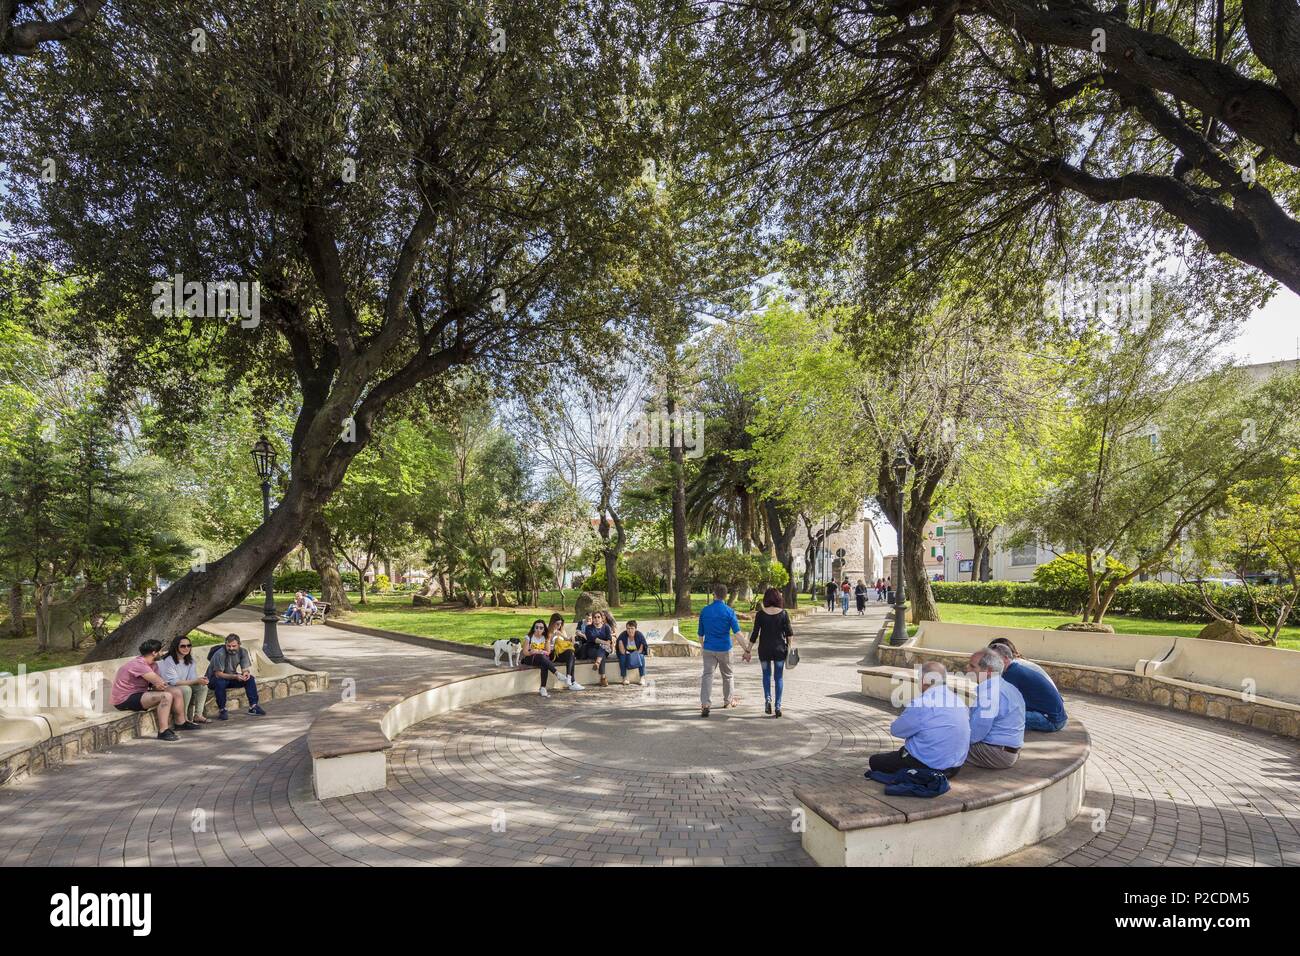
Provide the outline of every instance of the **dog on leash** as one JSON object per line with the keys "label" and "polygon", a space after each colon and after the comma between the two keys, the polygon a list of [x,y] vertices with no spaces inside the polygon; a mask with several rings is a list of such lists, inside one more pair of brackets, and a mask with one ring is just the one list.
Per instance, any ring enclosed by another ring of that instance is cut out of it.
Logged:
{"label": "dog on leash", "polygon": [[521,640],[517,638],[496,640],[492,646],[494,654],[494,666],[500,666],[503,654],[508,660],[511,667],[518,667],[521,651]]}

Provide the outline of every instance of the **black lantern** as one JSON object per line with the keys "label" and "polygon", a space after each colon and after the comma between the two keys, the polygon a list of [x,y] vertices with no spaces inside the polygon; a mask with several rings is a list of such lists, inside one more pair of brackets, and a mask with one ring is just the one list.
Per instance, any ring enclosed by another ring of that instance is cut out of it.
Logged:
{"label": "black lantern", "polygon": [[906,497],[904,491],[910,463],[905,449],[900,445],[896,450],[892,465],[896,482],[895,486],[898,497],[897,534],[897,578],[895,582],[894,625],[890,641],[891,645],[897,646],[905,643],[907,638],[906,625],[906,605],[904,563],[904,529]]}
{"label": "black lantern", "polygon": [[275,451],[264,434],[253,446],[252,452],[258,477],[264,482],[268,482],[273,473],[276,456]]}
{"label": "black lantern", "polygon": [[[264,639],[263,650],[269,659],[276,663],[282,663],[285,659],[278,643],[278,617],[273,597],[274,585],[274,563],[268,569],[263,584],[265,597],[263,618],[264,628]],[[270,498],[270,480],[274,470],[276,457],[275,450],[263,434],[253,446],[252,453],[257,473],[260,479],[263,499],[264,523],[269,522],[271,513]]]}

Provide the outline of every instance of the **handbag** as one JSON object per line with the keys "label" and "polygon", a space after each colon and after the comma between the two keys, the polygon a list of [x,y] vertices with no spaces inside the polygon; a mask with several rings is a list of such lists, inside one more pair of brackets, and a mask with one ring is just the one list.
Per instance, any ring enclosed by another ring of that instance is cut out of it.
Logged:
{"label": "handbag", "polygon": [[644,655],[639,651],[633,651],[627,655],[627,661],[626,663],[628,668],[635,668],[639,669],[645,665]]}
{"label": "handbag", "polygon": [[800,659],[798,648],[791,646],[788,651],[785,666],[787,670],[797,667]]}

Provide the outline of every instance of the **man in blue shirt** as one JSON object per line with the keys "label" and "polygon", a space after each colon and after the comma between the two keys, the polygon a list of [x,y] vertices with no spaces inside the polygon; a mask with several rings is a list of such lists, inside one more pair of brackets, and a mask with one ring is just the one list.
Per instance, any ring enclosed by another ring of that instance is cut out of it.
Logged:
{"label": "man in blue shirt", "polygon": [[1003,679],[1004,661],[1000,654],[989,647],[971,654],[970,671],[976,683],[976,700],[970,710],[971,741],[968,762],[974,765],[994,769],[1006,769],[1015,764],[1022,746],[1025,727],[1025,703],[1020,691]]}
{"label": "man in blue shirt", "polygon": [[947,670],[941,663],[931,661],[922,665],[920,678],[922,693],[909,702],[891,726],[890,733],[906,742],[898,751],[869,756],[870,770],[891,774],[907,769],[928,769],[941,772],[950,777],[955,776],[967,758],[970,739],[969,706],[946,685]]}
{"label": "man in blue shirt", "polygon": [[732,635],[740,633],[739,621],[734,611],[726,602],[727,590],[725,586],[719,585],[714,588],[714,601],[704,607],[699,615],[698,630],[702,644],[703,670],[701,689],[701,717],[707,718],[710,712],[713,672],[716,667],[721,671],[723,681],[724,707],[735,707],[733,691],[734,684],[731,654],[733,643]]}
{"label": "man in blue shirt", "polygon": [[1003,658],[1006,664],[1003,674],[1004,681],[1018,689],[1023,697],[1026,710],[1026,729],[1041,732],[1055,732],[1064,728],[1068,720],[1061,695],[1049,676],[1040,669],[1035,670],[1015,659],[1013,651],[1005,645],[999,644],[990,647]]}

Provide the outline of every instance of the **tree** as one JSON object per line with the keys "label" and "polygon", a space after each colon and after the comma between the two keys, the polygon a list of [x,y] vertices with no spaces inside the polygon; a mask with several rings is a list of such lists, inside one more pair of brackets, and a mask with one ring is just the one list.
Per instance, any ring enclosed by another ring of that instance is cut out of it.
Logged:
{"label": "tree", "polygon": [[[0,56],[28,56],[36,54],[44,44],[52,44],[69,40],[84,32],[104,4],[104,0],[80,0],[68,3],[29,2],[25,0],[0,0]],[[37,16],[24,19],[18,18],[24,6],[37,11]],[[52,18],[47,15],[47,8],[57,11]]]}
{"label": "tree", "polygon": [[1227,255],[1259,272],[1235,278],[1261,293],[1260,273],[1300,293],[1300,223],[1296,215],[1300,142],[1295,136],[1300,97],[1300,10],[1292,3],[1267,0],[1169,6],[1038,3],[1033,0],[893,0],[865,5],[798,1],[774,5],[740,2],[716,26],[712,53],[720,79],[755,135],[773,138],[766,176],[823,211],[839,226],[867,221],[886,209],[897,215],[872,235],[882,277],[914,268],[919,258],[937,270],[953,255],[1000,249],[1020,263],[1068,262],[1083,249],[1114,254],[1120,267],[1150,260],[1151,246],[1191,253],[1185,240],[1200,237],[1197,267],[1208,274],[1234,271],[1213,257]]}
{"label": "tree", "polygon": [[575,560],[582,548],[592,537],[589,521],[589,508],[576,489],[557,476],[551,475],[543,482],[539,520],[543,549],[551,568],[553,576],[552,582],[560,597],[560,607],[564,608],[564,589],[566,573],[573,569]]}
{"label": "tree", "polygon": [[605,571],[606,600],[610,608],[621,606],[616,566],[627,542],[620,501],[623,484],[634,464],[642,457],[642,449],[628,432],[638,424],[646,381],[632,370],[623,370],[613,381],[568,380],[542,401],[530,396],[527,409],[537,429],[537,450],[550,469],[596,504]]}
{"label": "tree", "polygon": [[[635,130],[613,122],[613,103],[636,84],[622,64],[651,25],[635,0],[615,4],[597,24],[579,9],[539,2],[494,9],[490,24],[460,5],[376,20],[369,10],[337,5],[305,17],[297,7],[238,0],[216,14],[200,3],[185,3],[176,19],[207,26],[206,43],[178,31],[111,31],[94,44],[59,48],[76,69],[52,69],[39,59],[21,60],[7,78],[0,141],[5,164],[35,176],[55,159],[54,182],[4,192],[2,216],[24,239],[23,252],[88,277],[78,296],[78,319],[61,330],[70,349],[110,349],[118,383],[147,385],[177,417],[205,399],[191,386],[208,367],[235,379],[292,383],[300,399],[291,435],[287,484],[270,519],[198,577],[185,577],[95,650],[96,659],[120,655],[144,634],[181,635],[232,604],[298,543],[394,400],[416,392],[432,403],[445,397],[457,370],[472,366],[502,379],[536,378],[535,368],[576,352],[605,348],[610,341],[589,283],[636,230],[620,201],[639,168]],[[199,294],[169,302],[176,283],[199,282],[218,298],[226,281],[240,282],[240,322]]]}
{"label": "tree", "polygon": [[[1300,394],[1300,376],[1281,375],[1253,388],[1240,370],[1217,368],[1210,359],[1219,341],[1178,304],[1161,298],[1149,319],[1134,317],[1097,330],[1081,344],[1067,370],[1066,389],[1070,412],[1054,429],[1044,455],[1045,494],[1025,508],[1016,520],[1018,541],[1037,540],[1057,553],[1076,552],[1087,557],[1088,596],[1082,620],[1100,624],[1120,586],[1157,568],[1196,524],[1222,507],[1232,486],[1268,474],[1296,441],[1293,407]],[[1108,556],[1131,565],[1126,573],[1110,573],[1104,562]]]}

